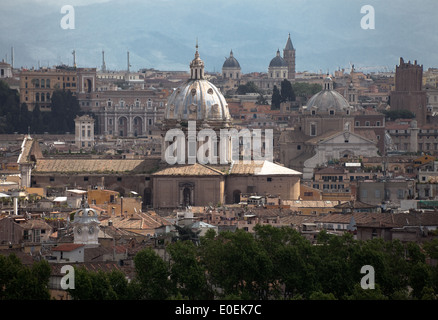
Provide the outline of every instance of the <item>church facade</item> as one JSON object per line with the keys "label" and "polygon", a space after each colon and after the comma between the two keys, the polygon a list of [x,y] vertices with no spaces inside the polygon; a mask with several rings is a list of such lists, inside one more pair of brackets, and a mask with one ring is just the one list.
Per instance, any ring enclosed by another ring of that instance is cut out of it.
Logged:
{"label": "church facade", "polygon": [[324,165],[331,161],[343,158],[366,156],[370,157],[378,155],[377,141],[365,137],[355,132],[356,118],[358,109],[350,104],[341,94],[334,90],[332,78],[328,77],[324,80],[323,90],[311,97],[305,106],[300,107],[299,116],[295,127],[283,131],[279,139],[280,153],[280,161],[290,168],[303,172],[303,180],[312,179],[314,169],[318,166]]}

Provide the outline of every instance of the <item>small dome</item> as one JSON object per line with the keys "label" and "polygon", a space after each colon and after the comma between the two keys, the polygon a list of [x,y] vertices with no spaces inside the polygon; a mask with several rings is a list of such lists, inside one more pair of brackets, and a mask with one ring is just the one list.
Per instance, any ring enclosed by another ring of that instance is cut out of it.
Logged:
{"label": "small dome", "polygon": [[274,57],[271,61],[269,65],[269,67],[287,67],[287,64],[285,60],[281,57],[280,52],[278,49],[276,57]]}
{"label": "small dome", "polygon": [[316,94],[310,98],[307,104],[307,108],[312,108],[312,107],[316,108],[321,111],[334,110],[347,110],[351,109],[351,108],[348,102],[341,94],[334,90],[333,81],[331,77],[327,76],[324,80],[324,89]]}
{"label": "small dome", "polygon": [[310,98],[307,104],[308,109],[313,107],[319,109],[317,110],[325,111],[333,109],[334,110],[343,110],[341,111],[352,109],[347,101],[341,94],[336,91],[332,90],[323,90]]}
{"label": "small dome", "polygon": [[226,59],[223,65],[223,68],[239,68],[240,70],[240,65],[236,58],[234,58],[233,53],[231,50],[229,58]]}

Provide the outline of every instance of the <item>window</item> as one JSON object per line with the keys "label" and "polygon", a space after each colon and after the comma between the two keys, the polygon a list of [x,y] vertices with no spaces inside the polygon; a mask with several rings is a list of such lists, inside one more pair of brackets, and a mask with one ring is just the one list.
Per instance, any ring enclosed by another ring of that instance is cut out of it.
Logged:
{"label": "window", "polygon": [[334,110],[330,110],[329,113],[330,115],[334,115],[335,113],[335,111]]}
{"label": "window", "polygon": [[310,136],[316,136],[316,131],[317,133],[316,128],[316,124],[312,123],[310,126]]}
{"label": "window", "polygon": [[404,190],[402,189],[398,189],[397,194],[398,199],[403,199],[404,197]]}
{"label": "window", "polygon": [[270,177],[268,177],[267,180],[267,182],[272,182],[272,178]]}
{"label": "window", "polygon": [[365,124],[365,126],[370,126],[370,122],[368,121],[366,121]]}

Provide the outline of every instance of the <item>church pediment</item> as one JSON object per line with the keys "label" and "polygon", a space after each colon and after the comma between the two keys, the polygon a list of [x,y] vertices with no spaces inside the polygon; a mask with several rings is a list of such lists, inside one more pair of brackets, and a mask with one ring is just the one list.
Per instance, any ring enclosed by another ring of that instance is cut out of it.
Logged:
{"label": "church pediment", "polygon": [[349,131],[342,131],[344,132],[339,132],[326,139],[322,140],[319,141],[318,145],[342,144],[344,143],[355,144],[370,144],[375,145],[377,144],[373,141],[368,139],[362,136]]}

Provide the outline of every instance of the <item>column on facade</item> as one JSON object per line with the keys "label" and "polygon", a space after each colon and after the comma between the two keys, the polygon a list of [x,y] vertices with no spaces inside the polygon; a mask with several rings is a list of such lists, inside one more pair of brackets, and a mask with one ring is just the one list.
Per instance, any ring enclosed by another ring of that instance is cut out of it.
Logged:
{"label": "column on facade", "polygon": [[105,107],[104,114],[104,135],[108,135],[108,117],[107,112]]}
{"label": "column on facade", "polygon": [[[129,137],[133,137],[133,117],[131,111],[130,109],[130,111],[128,117],[127,132],[128,130],[127,135]],[[129,108],[131,109],[131,107]]]}
{"label": "column on facade", "polygon": [[114,129],[113,134],[114,136],[118,136],[119,132],[118,131],[118,117],[116,112],[114,115]]}

